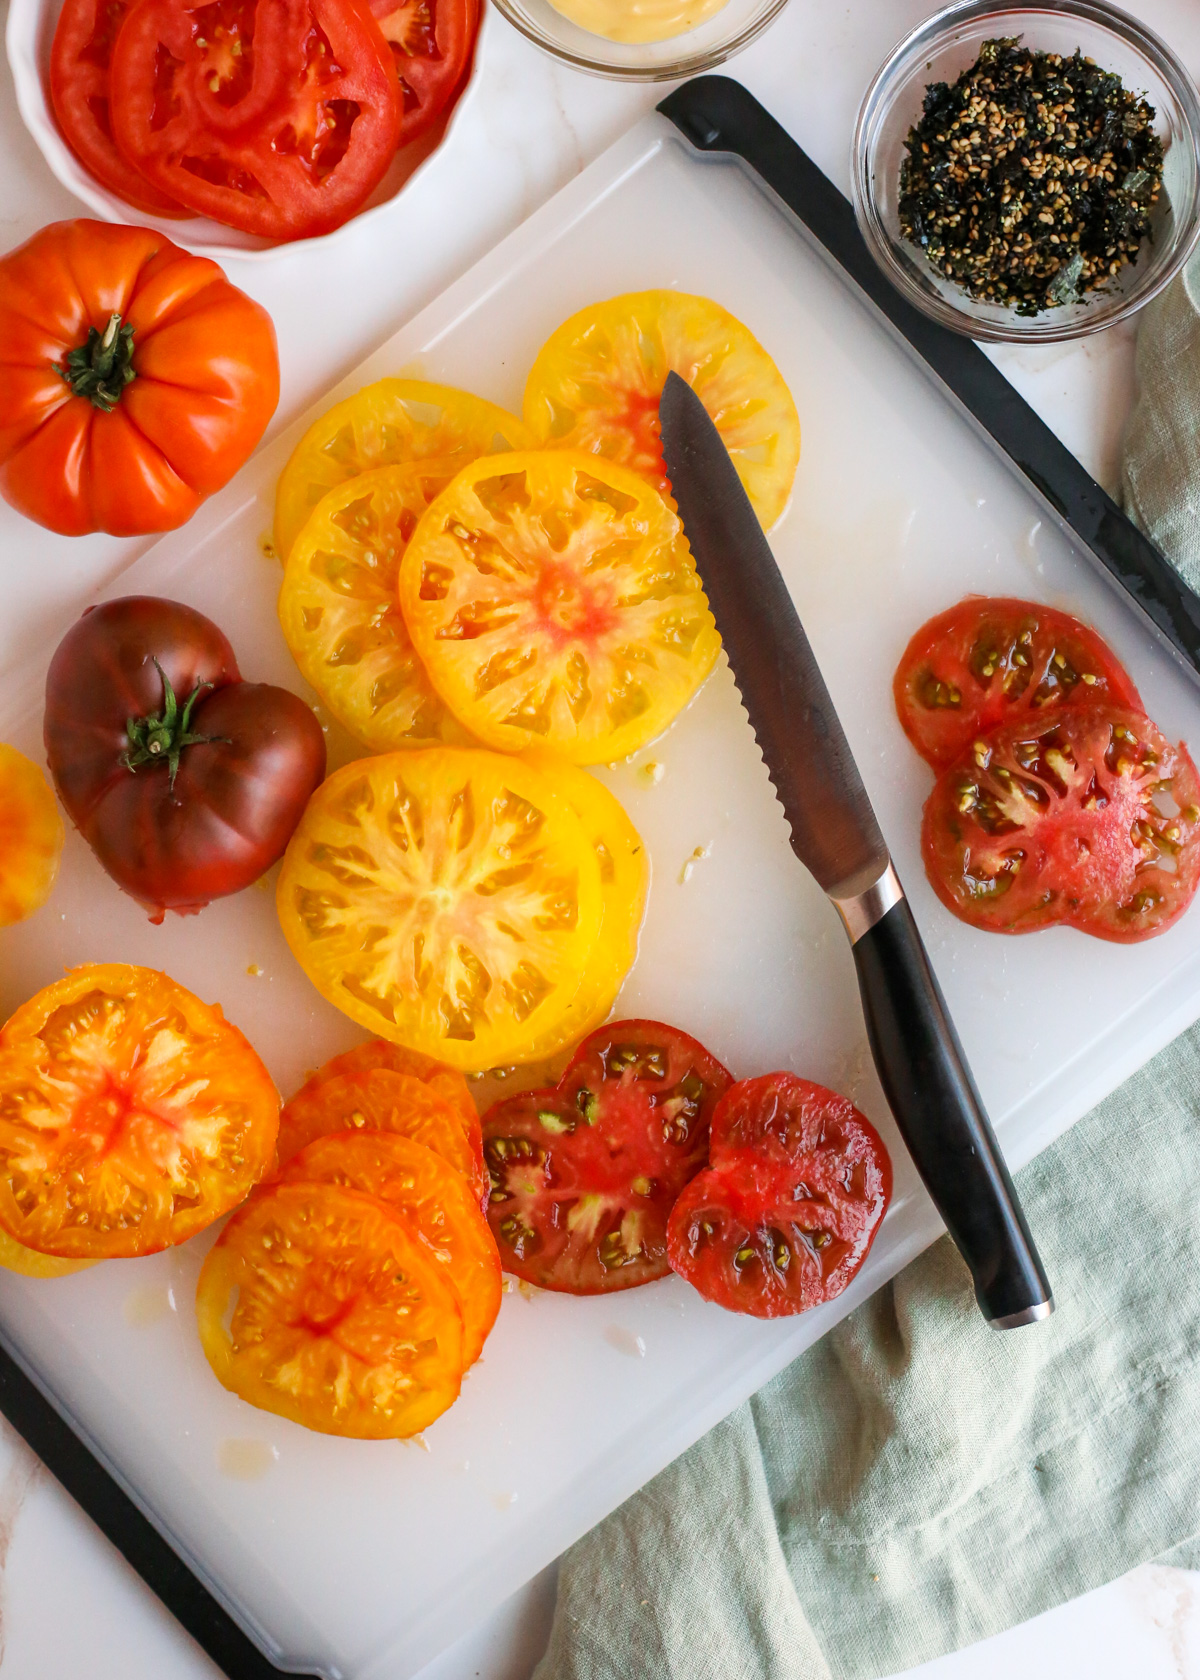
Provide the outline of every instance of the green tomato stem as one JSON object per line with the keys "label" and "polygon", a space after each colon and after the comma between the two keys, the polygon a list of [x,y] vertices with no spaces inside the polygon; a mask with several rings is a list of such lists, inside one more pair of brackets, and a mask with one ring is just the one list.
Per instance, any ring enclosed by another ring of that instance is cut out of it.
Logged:
{"label": "green tomato stem", "polygon": [[130,324],[122,324],[120,313],[114,312],[102,333],[94,327],[89,328],[85,343],[66,354],[65,365],[53,364],[74,395],[86,398],[98,409],[105,413],[112,412],[125,388],[137,375],[132,361],[134,329]]}
{"label": "green tomato stem", "polygon": [[153,662],[163,682],[164,698],[162,712],[147,717],[127,719],[126,731],[130,746],[119,761],[133,774],[147,764],[167,763],[169,771],[169,786],[173,791],[182,751],[192,745],[207,743],[231,744],[229,738],[192,733],[190,726],[193,709],[200,697],[215,686],[211,681],[197,684],[181,711],[172,685],[156,657]]}

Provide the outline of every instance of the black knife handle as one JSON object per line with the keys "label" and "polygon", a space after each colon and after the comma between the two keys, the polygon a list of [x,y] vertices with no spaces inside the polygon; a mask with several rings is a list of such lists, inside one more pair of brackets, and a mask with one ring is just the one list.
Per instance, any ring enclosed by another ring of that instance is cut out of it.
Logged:
{"label": "black knife handle", "polygon": [[853,948],[870,1045],[887,1100],[915,1165],[971,1273],[980,1310],[997,1328],[1012,1328],[1048,1316],[1053,1306],[1051,1291],[1001,1153],[966,1062],[907,901],[902,898],[854,941]]}

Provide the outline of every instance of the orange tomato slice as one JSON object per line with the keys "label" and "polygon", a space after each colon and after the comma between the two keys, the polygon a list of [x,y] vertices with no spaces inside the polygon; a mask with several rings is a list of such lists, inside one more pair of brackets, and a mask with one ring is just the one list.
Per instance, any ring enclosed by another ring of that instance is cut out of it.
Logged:
{"label": "orange tomato slice", "polygon": [[486,1199],[488,1180],[482,1152],[482,1133],[477,1115],[470,1135],[464,1130],[459,1113],[419,1079],[383,1067],[335,1076],[305,1086],[283,1108],[280,1119],[278,1158],[284,1164],[315,1139],[335,1132],[389,1132],[422,1144],[449,1164],[470,1187],[479,1206]]}
{"label": "orange tomato slice", "polygon": [[335,717],[366,746],[378,751],[469,739],[430,684],[412,643],[396,596],[400,559],[421,515],[458,470],[452,462],[436,459],[375,470],[345,481],[323,497],[292,546],[277,607],[282,631],[299,669]]}
{"label": "orange tomato slice", "polygon": [[296,958],[324,997],[372,1031],[466,1072],[521,1061],[564,1018],[599,935],[603,905],[597,857],[572,807],[533,766],[501,754],[448,747],[372,758],[342,768],[315,793],[285,855],[276,894],[281,926]]}
{"label": "orange tomato slice", "polygon": [[277,488],[274,528],[275,542],[280,558],[286,562],[297,536],[321,499],[335,486],[369,469],[435,458],[450,461],[453,472],[480,456],[528,446],[530,439],[523,422],[503,409],[468,392],[419,380],[387,378],[369,385],[330,408],[306,431],[284,470]]}
{"label": "orange tomato slice", "polygon": [[41,769],[14,747],[0,743],[0,927],[24,921],[48,899],[57,875],[64,841],[64,827],[54,793]]}
{"label": "orange tomato slice", "polygon": [[315,1140],[289,1162],[281,1175],[284,1183],[313,1182],[332,1183],[376,1197],[396,1212],[435,1256],[456,1290],[463,1319],[463,1363],[467,1368],[476,1361],[495,1322],[502,1298],[502,1275],[498,1249],[477,1203],[467,1192],[459,1175],[437,1154],[408,1138],[381,1132],[335,1133]]}
{"label": "orange tomato slice", "polygon": [[479,1132],[480,1120],[478,1110],[467,1083],[461,1073],[432,1058],[381,1039],[368,1039],[352,1049],[331,1058],[307,1080],[305,1090],[329,1078],[383,1068],[418,1080],[454,1109],[468,1138],[474,1138]]}
{"label": "orange tomato slice", "polygon": [[438,1258],[381,1201],[331,1183],[303,1183],[276,1185],[258,1192],[235,1214],[204,1261],[197,1288],[197,1317],[202,1347],[220,1383],[251,1404],[323,1433],[369,1439],[407,1437],[430,1425],[458,1397],[463,1367],[463,1322],[458,1300]]}
{"label": "orange tomato slice", "polygon": [[79,967],[20,1007],[0,1032],[0,1224],[23,1246],[64,1259],[141,1256],[183,1242],[241,1202],[273,1161],[280,1103],[268,1072],[244,1037],[222,1015],[163,974],[126,964]]}
{"label": "orange tomato slice", "polygon": [[657,405],[668,373],[674,371],[693,386],[718,428],[761,523],[768,529],[782,516],[790,496],[800,452],[800,425],[792,395],[770,355],[742,323],[711,299],[668,289],[625,294],[585,308],[563,323],[540,349],[528,378],[524,400],[524,418],[539,444],[587,451],[636,470],[666,496],[670,489],[662,457]]}
{"label": "orange tomato slice", "polygon": [[400,602],[412,639],[435,688],[471,735],[510,753],[540,746],[576,763],[608,762],[631,754],[665,729],[711,671],[721,645],[677,519],[656,491],[628,469],[573,451],[520,452],[475,462],[461,472],[425,513],[400,563]]}

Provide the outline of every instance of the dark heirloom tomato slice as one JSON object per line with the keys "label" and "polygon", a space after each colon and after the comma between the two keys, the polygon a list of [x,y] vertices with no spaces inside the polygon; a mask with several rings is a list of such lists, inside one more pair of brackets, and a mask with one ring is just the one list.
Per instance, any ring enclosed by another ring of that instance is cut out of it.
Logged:
{"label": "dark heirloom tomato slice", "polygon": [[388,47],[365,7],[356,0],[226,0],[190,9],[175,0],[141,0],[120,29],[110,73],[114,135],[120,151],[157,187],[200,214],[267,239],[285,240],[328,232],[355,212],[384,175],[397,146],[403,104]]}
{"label": "dark heirloom tomato slice", "polygon": [[861,1269],[891,1196],[891,1164],[885,1147],[871,1124],[845,1097],[789,1073],[776,1073],[733,1084],[716,1108],[710,1136],[711,1167],[691,1180],[677,1200],[668,1225],[669,1264],[707,1299],[730,1310],[768,1319],[798,1313],[838,1296]]}
{"label": "dark heirloom tomato slice", "polygon": [[1140,710],[1142,702],[1128,674],[1098,634],[1072,616],[1039,603],[1007,598],[970,597],[924,624],[911,639],[894,677],[894,698],[900,721],[916,750],[938,770],[955,762],[977,737],[1013,720],[1037,718],[1083,698]]}
{"label": "dark heirloom tomato slice", "polygon": [[1200,880],[1200,778],[1184,746],[1172,746],[1142,714],[1109,706],[1079,706],[1036,720],[1017,721],[995,732],[940,777],[925,806],[922,842],[927,876],[942,902],[959,918],[988,932],[1021,933],[1061,923],[1113,941],[1135,942],[1166,930],[1189,906]]}
{"label": "dark heirloom tomato slice", "polygon": [[119,152],[113,139],[110,112],[109,70],[113,45],[130,6],[130,0],[65,0],[56,28],[50,60],[50,93],[56,117],[68,144],[95,179],[137,209],[159,215],[179,216],[188,214],[178,203],[151,185]]}
{"label": "dark heirloom tomato slice", "polygon": [[610,1023],[582,1041],[556,1088],[522,1093],[493,1106],[483,1118],[484,1152],[492,1183],[488,1215],[505,1270],[544,1288],[576,1294],[602,1293],[643,1284],[667,1274],[666,1220],[681,1189],[706,1163],[710,1117],[732,1077],[698,1042],[672,1027],[643,1020]]}
{"label": "dark heirloom tomato slice", "polygon": [[480,0],[382,0],[371,0],[371,10],[394,58],[404,109],[399,142],[402,146],[417,138],[436,121],[466,81],[480,20]]}

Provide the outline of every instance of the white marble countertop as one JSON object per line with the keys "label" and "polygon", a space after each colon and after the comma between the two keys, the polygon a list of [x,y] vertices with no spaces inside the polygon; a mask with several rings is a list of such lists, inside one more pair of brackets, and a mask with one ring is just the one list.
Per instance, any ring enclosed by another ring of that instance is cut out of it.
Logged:
{"label": "white marble countertop", "polygon": [[[488,75],[434,164],[367,233],[267,264],[229,264],[231,277],[269,307],[279,331],[284,383],[276,427],[285,423],[603,149],[666,90],[623,86],[573,73],[542,56],[494,15]],[[68,1674],[98,1680],[212,1680],[216,1670],[0,1419],[0,1666],[5,1680],[55,1680]],[[1200,1680],[1200,1600],[1196,1576],[1149,1565],[1095,1593],[977,1647],[910,1672],[924,1680],[997,1680],[1019,1670],[1029,1680]],[[871,73],[897,38],[929,11],[932,0],[793,0],[766,36],[731,67],[841,186],[847,187],[849,142],[858,101]],[[1111,487],[1132,383],[1132,333],[1119,330],[1073,347],[996,354],[1005,371],[1094,473]],[[0,506],[0,670],[137,552],[135,545],[101,536],[70,542],[39,531]],[[551,1570],[424,1671],[421,1680],[526,1680],[543,1648],[553,1602]],[[0,73],[0,251],[17,245],[48,221],[81,213],[81,207],[54,181],[17,116],[7,68]],[[1195,74],[1200,72],[1200,9],[1194,0],[1125,0],[1128,7],[1169,39]]]}

